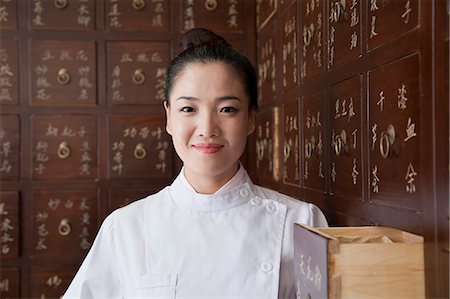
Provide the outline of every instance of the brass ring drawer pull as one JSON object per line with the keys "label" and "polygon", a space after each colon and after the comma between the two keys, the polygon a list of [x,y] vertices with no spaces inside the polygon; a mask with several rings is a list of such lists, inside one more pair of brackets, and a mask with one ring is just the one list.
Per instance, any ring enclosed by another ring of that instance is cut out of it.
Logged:
{"label": "brass ring drawer pull", "polygon": [[303,40],[305,45],[308,46],[310,43],[314,34],[314,24],[312,24],[304,30]]}
{"label": "brass ring drawer pull", "polygon": [[205,3],[205,7],[208,11],[212,11],[216,10],[218,5],[216,0],[206,0]]}
{"label": "brass ring drawer pull", "polygon": [[69,219],[65,218],[63,219],[62,219],[58,227],[58,232],[61,236],[65,236],[69,235],[71,231],[71,227]]}
{"label": "brass ring drawer pull", "polygon": [[342,130],[340,134],[335,137],[335,140],[334,147],[336,155],[339,156],[342,154],[350,152],[347,144],[347,135],[345,130]]}
{"label": "brass ring drawer pull", "polygon": [[68,5],[68,0],[54,0],[54,4],[57,9],[65,9]]}
{"label": "brass ring drawer pull", "polygon": [[59,158],[64,159],[68,158],[69,157],[71,153],[71,149],[69,145],[66,141],[62,141],[64,142],[61,142],[58,148],[57,153]]}
{"label": "brass ring drawer pull", "polygon": [[333,13],[332,16],[331,15],[333,21],[338,22],[339,22],[344,14],[345,10],[345,0],[341,0],[335,3],[335,8]]}
{"label": "brass ring drawer pull", "polygon": [[139,160],[140,160],[144,159],[147,155],[147,152],[144,144],[142,143],[138,143],[135,148],[134,153],[134,157]]}
{"label": "brass ring drawer pull", "polygon": [[146,4],[145,0],[133,0],[132,7],[133,5],[133,9],[138,10],[143,10],[145,8]]}
{"label": "brass ring drawer pull", "polygon": [[70,82],[71,78],[70,74],[66,68],[61,68],[58,72],[57,78],[57,82],[61,85],[66,85]]}
{"label": "brass ring drawer pull", "polygon": [[395,129],[392,124],[390,124],[387,129],[387,130],[381,133],[380,144],[380,153],[383,158],[387,158],[388,157],[391,150],[391,147],[394,143],[396,135],[395,134]]}
{"label": "brass ring drawer pull", "polygon": [[313,152],[314,148],[314,144],[310,141],[306,143],[305,148],[305,157],[308,159],[312,157]]}
{"label": "brass ring drawer pull", "polygon": [[145,82],[146,78],[144,71],[141,69],[136,69],[134,73],[132,79],[133,83],[137,85],[141,85]]}

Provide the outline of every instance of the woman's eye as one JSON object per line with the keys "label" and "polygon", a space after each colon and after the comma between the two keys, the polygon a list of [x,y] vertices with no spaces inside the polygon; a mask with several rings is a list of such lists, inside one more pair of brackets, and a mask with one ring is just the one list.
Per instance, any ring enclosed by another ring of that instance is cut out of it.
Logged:
{"label": "woman's eye", "polygon": [[195,110],[194,108],[190,107],[184,107],[179,110],[182,112],[194,112]]}
{"label": "woman's eye", "polygon": [[237,112],[238,110],[237,108],[231,107],[224,107],[220,109],[220,112],[226,113],[230,113]]}

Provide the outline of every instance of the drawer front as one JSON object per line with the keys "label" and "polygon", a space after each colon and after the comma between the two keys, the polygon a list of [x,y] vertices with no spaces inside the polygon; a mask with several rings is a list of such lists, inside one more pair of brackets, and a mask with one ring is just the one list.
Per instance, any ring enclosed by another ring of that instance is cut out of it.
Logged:
{"label": "drawer front", "polygon": [[117,115],[109,116],[110,141],[109,146],[109,177],[114,178],[160,178],[170,180],[173,176],[173,148],[170,137],[165,130],[165,118],[161,116],[135,115],[131,116]]}
{"label": "drawer front", "polygon": [[32,105],[47,106],[94,106],[96,103],[96,67],[95,44],[89,41],[39,40],[32,40],[30,43],[30,66],[31,94],[30,96]]}
{"label": "drawer front", "polygon": [[346,198],[362,199],[363,172],[362,151],[362,136],[361,83],[362,78],[359,75],[354,77],[340,82],[332,86],[330,93],[331,103],[334,104],[330,114],[331,132],[330,141],[331,147],[331,194]]}
{"label": "drawer front", "polygon": [[32,30],[57,30],[82,31],[93,30],[95,23],[95,0],[28,0],[28,4],[30,16],[29,19],[30,24],[29,25]]}
{"label": "drawer front", "polygon": [[271,185],[276,184],[280,178],[280,173],[279,156],[278,152],[279,148],[279,135],[278,131],[279,127],[279,116],[280,112],[278,107],[272,107],[272,108],[259,112],[256,119],[256,165],[258,177],[258,181]]}
{"label": "drawer front", "polygon": [[0,267],[0,297],[5,299],[10,298],[21,298],[20,293],[20,269],[15,267]]}
{"label": "drawer front", "polygon": [[38,258],[46,257],[57,258],[83,257],[89,249],[97,232],[97,192],[95,191],[54,191],[32,192],[33,238],[33,243],[31,247],[33,250],[33,257]]}
{"label": "drawer front", "polygon": [[301,51],[300,61],[301,77],[302,81],[310,80],[310,79],[323,73],[325,69],[324,56],[326,55],[325,40],[326,20],[325,13],[326,5],[325,0],[316,1],[316,0],[300,1],[300,20],[301,20],[299,33],[301,33],[300,39]]}
{"label": "drawer front", "polygon": [[325,147],[326,141],[325,136],[325,130],[326,126],[325,119],[325,96],[323,91],[320,91],[303,97],[302,105],[303,107],[303,123],[302,127],[303,131],[304,146],[303,153],[303,180],[305,188],[324,192],[326,191],[325,178],[326,169],[325,168]]}
{"label": "drawer front", "polygon": [[73,277],[76,272],[77,267],[72,265],[68,265],[63,267],[32,267],[30,281],[31,281],[30,292],[32,298],[61,298],[65,291],[68,287]]}
{"label": "drawer front", "polygon": [[18,47],[16,40],[8,39],[1,39],[0,42],[0,105],[18,105],[19,95],[18,91],[19,89],[19,80]]}
{"label": "drawer front", "polygon": [[405,33],[419,26],[419,0],[404,0],[402,1],[371,1],[367,14],[366,36],[368,36],[368,49],[373,49],[389,42],[395,39]]}
{"label": "drawer front", "polygon": [[15,115],[0,115],[0,181],[16,181],[19,179],[20,167],[20,133],[19,116]]}
{"label": "drawer front", "polygon": [[422,209],[420,197],[421,191],[421,171],[420,148],[421,135],[428,132],[421,132],[420,113],[420,71],[419,54],[413,54],[382,66],[368,73],[369,103],[370,148],[369,152],[370,160],[370,201],[390,206],[408,208],[419,211]]}
{"label": "drawer front", "polygon": [[205,28],[210,28],[215,31],[222,32],[243,32],[244,28],[246,13],[244,9],[244,0],[232,0],[228,1],[208,0],[195,1],[191,0],[181,0],[181,14],[182,18],[181,23],[181,31],[187,31],[196,27]]}
{"label": "drawer front", "polygon": [[362,1],[352,0],[328,0],[328,34],[327,38],[328,42],[328,67],[330,69],[347,62],[356,60],[361,54],[361,5]]}
{"label": "drawer front", "polygon": [[110,31],[143,31],[162,32],[170,30],[170,1],[166,0],[106,0],[106,13],[107,17],[106,22],[106,28]]}
{"label": "drawer front", "polygon": [[19,257],[20,239],[19,230],[20,232],[20,209],[18,192],[14,191],[0,191],[0,261]]}
{"label": "drawer front", "polygon": [[0,22],[0,30],[9,29],[16,29],[17,27],[17,14],[18,12],[17,7],[18,1],[4,1],[4,0],[0,2],[0,9],[1,13]]}
{"label": "drawer front", "polygon": [[46,115],[32,115],[32,121],[33,159],[32,176],[34,180],[65,179],[92,179],[97,177],[97,168],[96,121],[93,116],[69,115],[48,116]]}
{"label": "drawer front", "polygon": [[169,63],[170,47],[169,43],[143,42],[129,42],[125,43],[117,42],[111,42],[107,44],[108,66],[108,100],[113,105],[162,105],[162,101],[165,99],[164,90],[166,75],[166,70]]}
{"label": "drawer front", "polygon": [[272,22],[270,26],[265,27],[260,33],[257,43],[258,55],[260,58],[257,65],[258,73],[258,84],[259,92],[258,90],[260,104],[262,105],[273,100],[276,96],[277,81],[276,62],[276,29],[275,22]]}
{"label": "drawer front", "polygon": [[298,21],[297,16],[297,3],[295,0],[286,11],[281,18],[282,32],[282,89],[283,93],[293,88],[298,87],[299,82],[298,73],[298,61],[299,53],[298,49],[297,32]]}

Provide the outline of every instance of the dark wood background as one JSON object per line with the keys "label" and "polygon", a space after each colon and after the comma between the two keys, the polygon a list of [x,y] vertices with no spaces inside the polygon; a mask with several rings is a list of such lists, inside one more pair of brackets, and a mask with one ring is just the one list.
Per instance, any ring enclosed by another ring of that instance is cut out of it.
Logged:
{"label": "dark wood background", "polygon": [[[60,297],[86,253],[102,221],[112,210],[160,189],[172,181],[181,167],[164,129],[162,84],[167,63],[177,54],[179,34],[193,26],[210,28],[223,35],[250,58],[257,69],[260,95],[256,132],[250,138],[243,161],[255,182],[317,205],[324,211],[331,225],[383,225],[395,227],[425,236],[426,289],[428,298],[448,298],[449,203],[449,6],[448,1],[274,0],[253,1],[127,0],[42,0],[10,1],[0,0],[0,180],[1,265],[0,292],[2,298]],[[68,73],[71,80],[63,82]]]}

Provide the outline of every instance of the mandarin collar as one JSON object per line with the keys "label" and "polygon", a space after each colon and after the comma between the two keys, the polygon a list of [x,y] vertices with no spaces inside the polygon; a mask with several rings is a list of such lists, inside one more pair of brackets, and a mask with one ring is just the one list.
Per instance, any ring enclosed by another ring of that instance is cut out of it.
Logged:
{"label": "mandarin collar", "polygon": [[236,207],[249,201],[254,196],[253,189],[253,183],[242,165],[238,173],[242,170],[244,172],[241,183],[234,187],[230,188],[220,189],[215,194],[199,194],[187,186],[182,180],[183,173],[181,171],[180,173],[170,187],[169,191],[173,201],[177,204],[189,210],[203,212],[211,212],[220,211]]}

